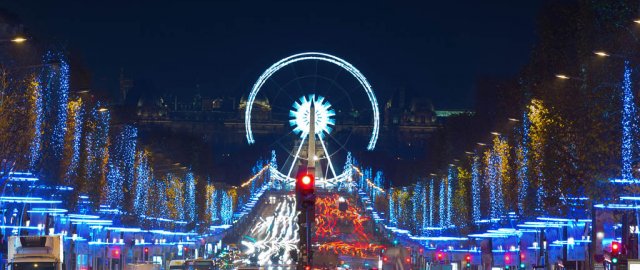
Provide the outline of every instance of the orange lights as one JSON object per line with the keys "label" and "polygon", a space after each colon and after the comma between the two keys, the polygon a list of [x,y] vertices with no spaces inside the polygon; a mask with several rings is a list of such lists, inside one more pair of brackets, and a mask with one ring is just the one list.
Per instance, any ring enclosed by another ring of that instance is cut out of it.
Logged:
{"label": "orange lights", "polygon": [[[334,194],[327,196],[317,197],[315,203],[316,218],[315,216],[316,230],[314,240],[321,243],[318,249],[321,252],[327,252],[339,255],[346,255],[358,257],[369,257],[384,253],[385,246],[375,244],[371,244],[372,240],[365,228],[366,222],[370,221],[370,218],[360,214],[362,211],[347,200],[341,201],[339,195]],[[346,210],[342,211],[338,208],[341,203],[346,205]],[[341,234],[348,235],[348,238],[343,238],[339,237]],[[349,240],[336,240],[336,236],[338,239],[347,239]]]}

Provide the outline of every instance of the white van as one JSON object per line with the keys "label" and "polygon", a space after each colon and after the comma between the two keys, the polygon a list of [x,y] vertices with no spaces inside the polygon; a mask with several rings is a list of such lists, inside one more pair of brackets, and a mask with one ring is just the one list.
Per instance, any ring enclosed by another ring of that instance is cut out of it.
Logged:
{"label": "white van", "polygon": [[62,270],[63,256],[63,251],[62,238],[59,234],[55,236],[13,236],[9,237],[8,246],[8,252],[7,257],[9,270]]}

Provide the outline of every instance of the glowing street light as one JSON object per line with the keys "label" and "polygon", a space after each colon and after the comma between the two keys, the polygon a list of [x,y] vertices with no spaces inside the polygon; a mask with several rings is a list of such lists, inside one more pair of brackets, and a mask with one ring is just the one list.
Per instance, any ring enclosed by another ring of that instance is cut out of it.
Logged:
{"label": "glowing street light", "polygon": [[640,19],[637,19],[633,21],[634,23],[639,24],[640,24]]}
{"label": "glowing street light", "polygon": [[27,41],[27,39],[23,37],[17,36],[19,37],[16,37],[12,39],[11,38],[11,42],[18,43],[22,43],[26,41]]}
{"label": "glowing street light", "polygon": [[103,107],[102,107],[98,109],[98,112],[106,112],[110,109]]}
{"label": "glowing street light", "polygon": [[566,80],[571,78],[563,74],[556,74],[555,76],[560,79]]}
{"label": "glowing street light", "polygon": [[595,51],[594,54],[601,57],[606,57],[610,56],[609,54],[604,51]]}

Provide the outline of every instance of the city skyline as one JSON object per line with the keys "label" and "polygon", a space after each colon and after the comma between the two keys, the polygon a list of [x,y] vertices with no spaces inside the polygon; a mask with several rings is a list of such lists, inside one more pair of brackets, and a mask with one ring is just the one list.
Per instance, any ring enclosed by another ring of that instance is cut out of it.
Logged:
{"label": "city skyline", "polygon": [[326,52],[342,57],[360,67],[380,96],[385,97],[398,88],[431,99],[437,107],[448,109],[472,109],[474,92],[479,79],[486,76],[508,77],[517,74],[527,60],[535,37],[534,23],[540,3],[517,4],[506,1],[479,4],[472,1],[453,3],[441,2],[434,4],[415,2],[400,4],[384,2],[305,2],[290,5],[285,2],[254,2],[255,9],[245,10],[244,5],[228,2],[188,2],[185,6],[173,2],[153,3],[153,12],[147,12],[148,2],[132,3],[123,8],[123,2],[107,5],[70,1],[33,5],[27,0],[5,5],[26,25],[30,35],[40,39],[58,40],[91,70],[92,82],[90,87],[108,91],[112,95],[117,92],[117,82],[121,69],[136,82],[150,85],[162,93],[194,89],[198,84],[203,91],[218,94],[246,92],[262,70],[272,62],[288,55],[308,51]]}

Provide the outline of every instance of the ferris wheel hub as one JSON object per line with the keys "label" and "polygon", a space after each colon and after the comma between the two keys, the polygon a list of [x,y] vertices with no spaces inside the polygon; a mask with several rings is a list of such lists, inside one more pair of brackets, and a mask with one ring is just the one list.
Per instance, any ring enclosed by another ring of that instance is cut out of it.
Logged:
{"label": "ferris wheel hub", "polygon": [[335,112],[331,107],[331,105],[324,97],[311,94],[307,96],[302,96],[299,100],[294,102],[292,110],[290,110],[289,115],[293,118],[289,120],[290,125],[294,128],[293,131],[301,136],[301,138],[305,137],[309,133],[311,121],[311,106],[314,105],[315,123],[314,133],[318,136],[323,137],[332,131],[332,126],[336,124],[333,118],[335,116]]}

